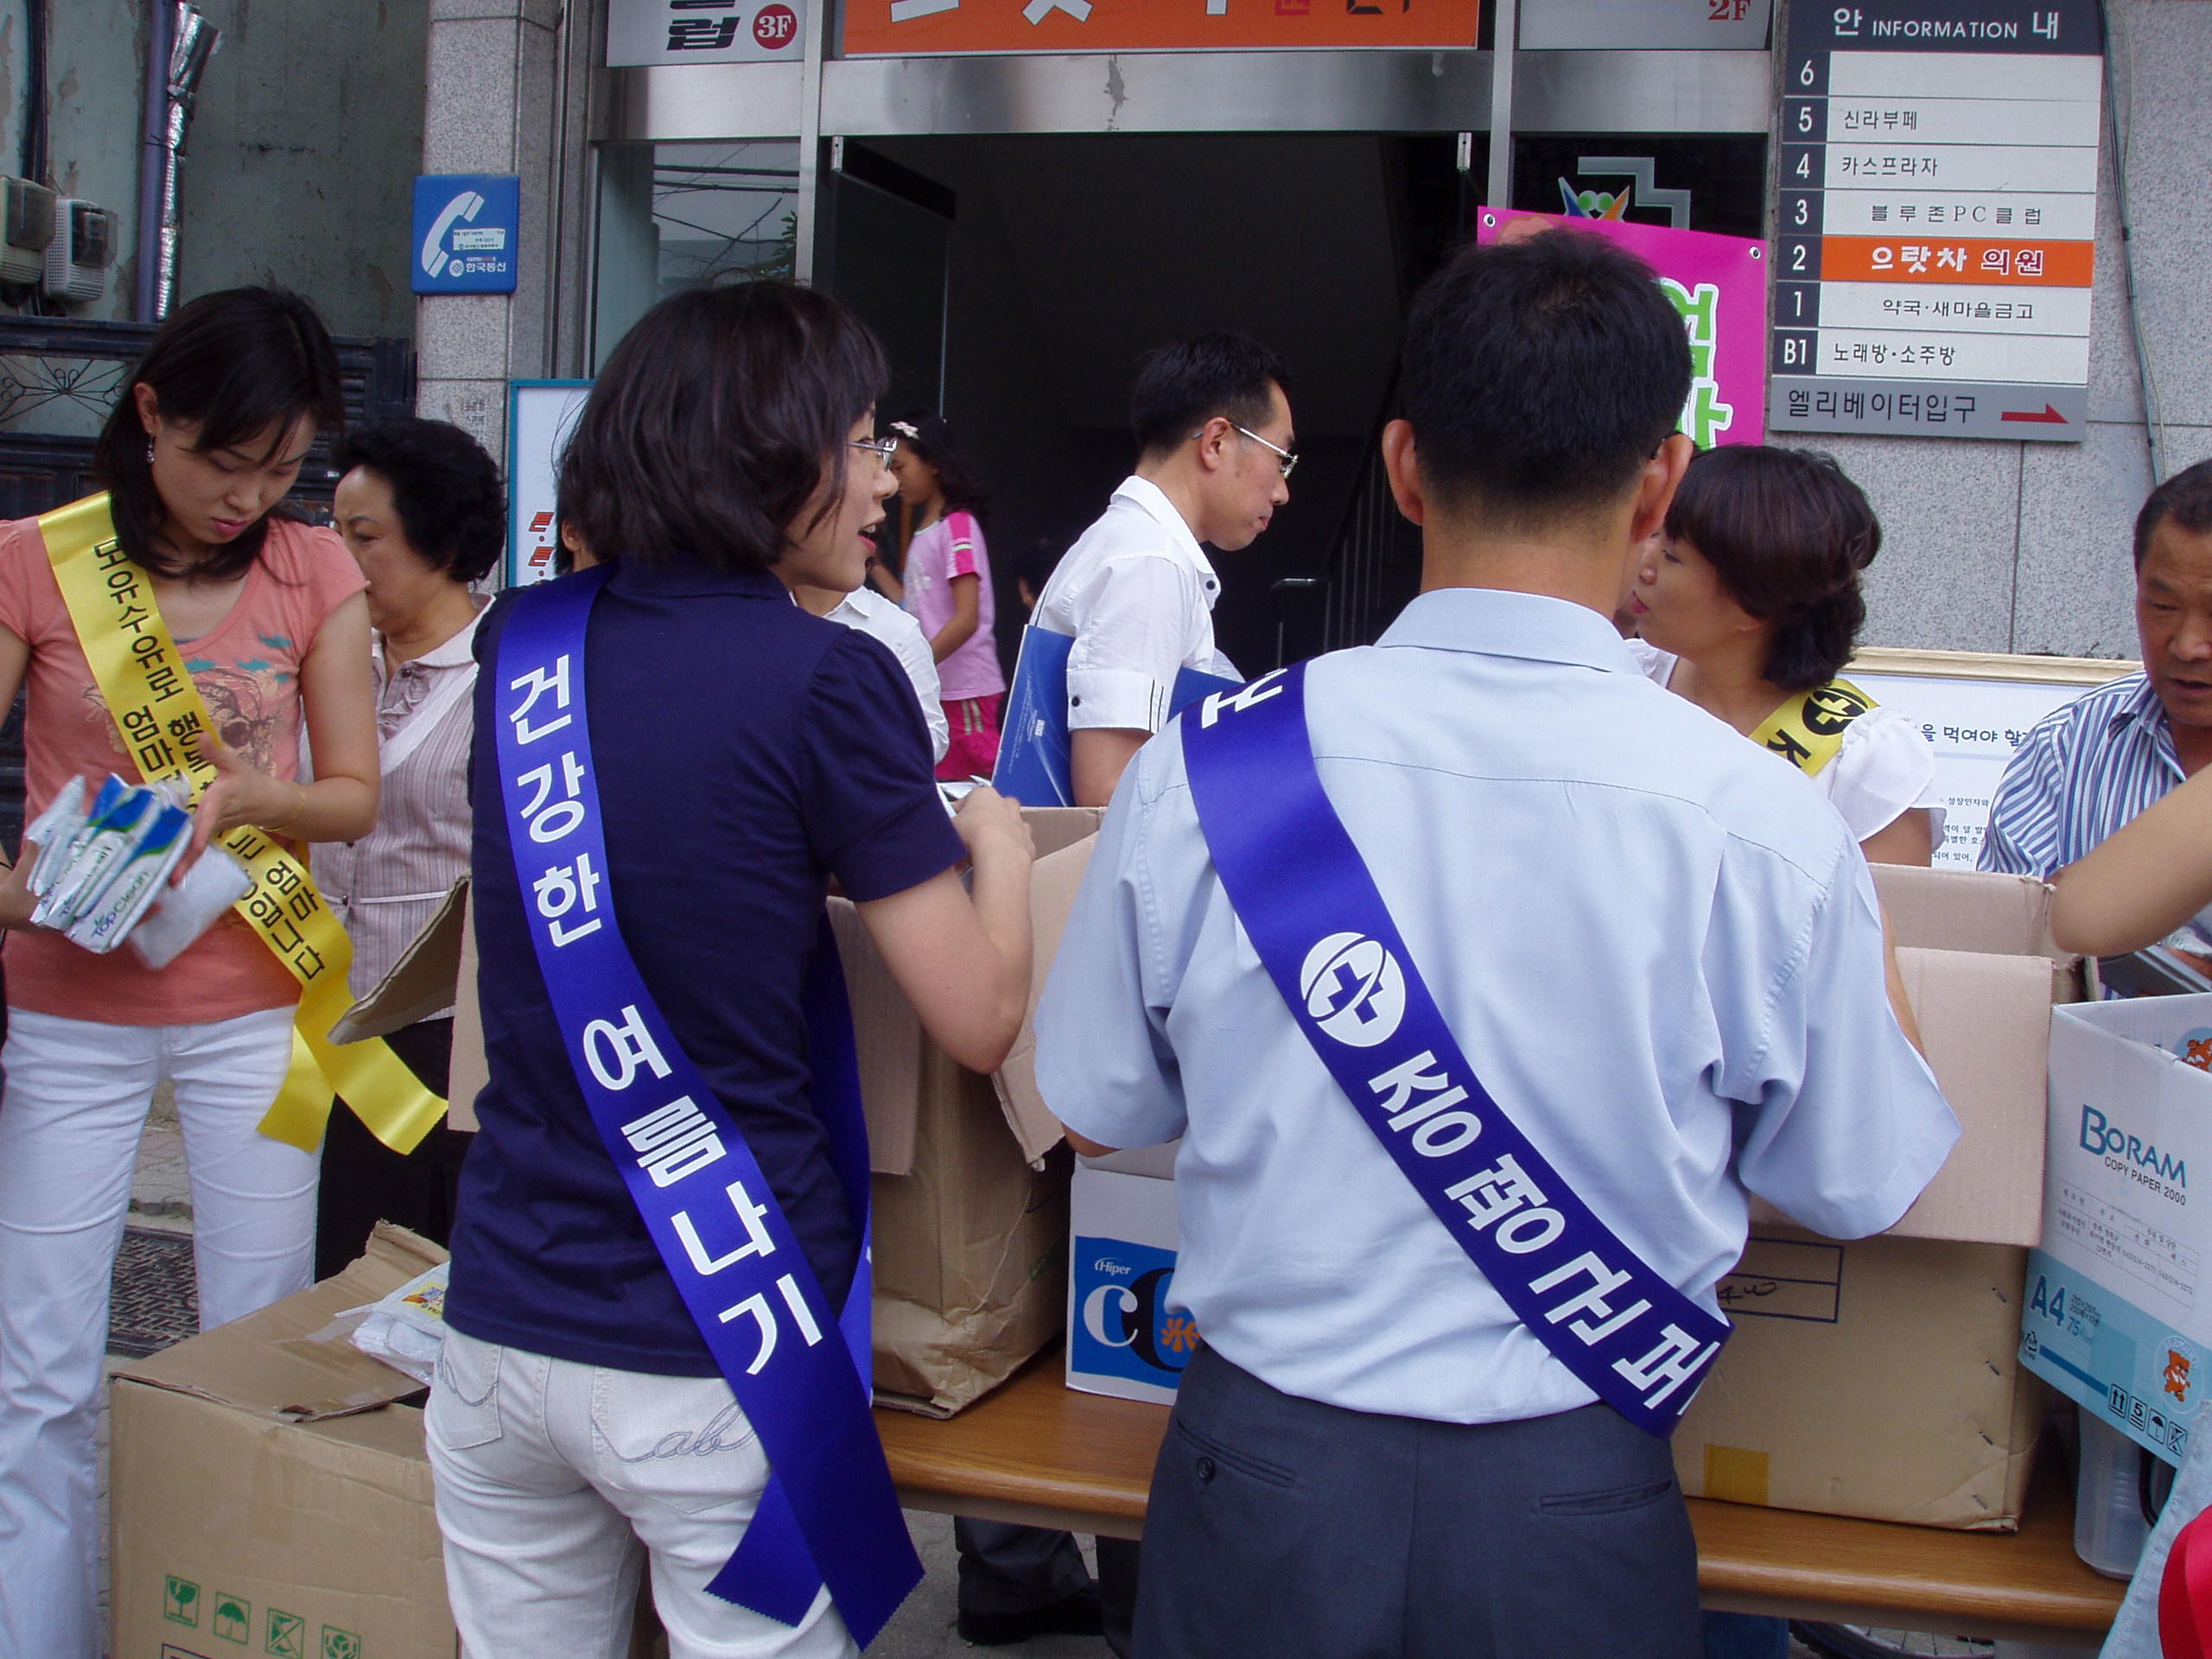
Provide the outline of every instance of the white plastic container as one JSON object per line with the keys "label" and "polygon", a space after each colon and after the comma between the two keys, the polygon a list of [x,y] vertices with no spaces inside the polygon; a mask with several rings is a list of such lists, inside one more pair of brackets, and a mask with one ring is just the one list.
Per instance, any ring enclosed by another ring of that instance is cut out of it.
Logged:
{"label": "white plastic container", "polygon": [[2142,1463],[2150,1454],[2091,1411],[2080,1413],[2080,1468],[2076,1488],[2075,1546],[2080,1558],[2101,1575],[2125,1580],[2133,1577],[2150,1530],[2142,1510]]}

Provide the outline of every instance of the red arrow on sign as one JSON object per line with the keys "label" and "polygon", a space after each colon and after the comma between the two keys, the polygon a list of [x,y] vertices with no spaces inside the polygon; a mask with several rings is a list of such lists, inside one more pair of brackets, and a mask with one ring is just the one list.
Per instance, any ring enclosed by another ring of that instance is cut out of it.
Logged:
{"label": "red arrow on sign", "polygon": [[2006,410],[2001,413],[1999,421],[2029,423],[2065,424],[2068,418],[2050,404],[2047,404],[2041,412]]}

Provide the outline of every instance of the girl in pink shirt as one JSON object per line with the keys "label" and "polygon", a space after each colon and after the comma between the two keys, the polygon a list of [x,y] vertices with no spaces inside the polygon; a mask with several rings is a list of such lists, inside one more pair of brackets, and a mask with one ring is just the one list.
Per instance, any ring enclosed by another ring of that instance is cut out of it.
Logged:
{"label": "girl in pink shirt", "polygon": [[888,433],[899,445],[890,461],[901,499],[918,510],[918,525],[906,549],[901,603],[921,624],[937,661],[951,743],[936,773],[942,779],[988,779],[995,766],[1005,683],[996,652],[992,579],[980,518],[986,510],[986,494],[941,416],[918,409],[890,423]]}

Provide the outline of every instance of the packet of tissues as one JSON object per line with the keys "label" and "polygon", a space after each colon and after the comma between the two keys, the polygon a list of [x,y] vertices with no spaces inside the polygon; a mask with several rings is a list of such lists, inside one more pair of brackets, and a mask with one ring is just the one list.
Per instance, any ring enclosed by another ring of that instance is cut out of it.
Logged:
{"label": "packet of tissues", "polygon": [[36,854],[28,883],[31,894],[43,898],[67,862],[69,849],[88,817],[86,783],[82,776],[73,776],[48,804],[24,830],[23,841],[35,847]]}
{"label": "packet of tissues", "polygon": [[347,1312],[365,1316],[347,1337],[353,1346],[427,1386],[431,1383],[446,1329],[443,1313],[449,1263],[442,1263],[402,1285],[374,1304]]}
{"label": "packet of tissues", "polygon": [[84,948],[102,954],[119,943],[153,899],[188,847],[193,820],[181,804],[181,788],[167,783],[149,786],[131,785],[111,774],[98,792],[85,821],[67,845],[66,860],[32,915],[34,924],[62,931]]}
{"label": "packet of tissues", "polygon": [[128,937],[132,948],[150,969],[162,969],[251,890],[252,879],[244,866],[223,848],[210,844],[179,881],[163,887]]}

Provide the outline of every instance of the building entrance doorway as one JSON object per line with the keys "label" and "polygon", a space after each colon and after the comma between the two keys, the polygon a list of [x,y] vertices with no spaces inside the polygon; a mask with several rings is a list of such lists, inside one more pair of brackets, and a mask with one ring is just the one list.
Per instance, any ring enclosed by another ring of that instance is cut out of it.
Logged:
{"label": "building entrance doorway", "polygon": [[[989,523],[1005,648],[1010,657],[1022,617],[1010,573],[1029,556],[1062,551],[1098,513],[1134,461],[1127,410],[1137,361],[1151,347],[1202,329],[1236,328],[1273,346],[1289,364],[1300,460],[1289,502],[1252,548],[1217,561],[1224,588],[1216,614],[1221,647],[1247,673],[1320,647],[1317,614],[1294,582],[1320,576],[1340,536],[1390,398],[1405,305],[1414,286],[1457,245],[1469,206],[1453,135],[1138,134],[902,137],[836,143],[817,277],[861,310],[887,339],[899,396],[936,381],[944,411],[993,492]],[[1484,158],[1478,134],[1470,159],[1478,179]]]}

